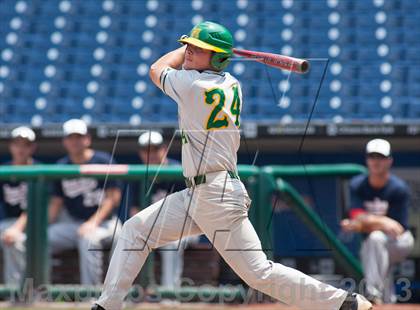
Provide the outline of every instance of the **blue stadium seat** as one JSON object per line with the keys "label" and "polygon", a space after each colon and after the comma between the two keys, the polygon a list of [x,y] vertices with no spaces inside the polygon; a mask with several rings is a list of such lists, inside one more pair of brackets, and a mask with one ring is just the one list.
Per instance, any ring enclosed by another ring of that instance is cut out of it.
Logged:
{"label": "blue stadium seat", "polygon": [[32,101],[25,99],[18,99],[13,102],[11,109],[14,110],[10,113],[17,115],[32,115],[37,113],[37,111]]}
{"label": "blue stadium seat", "polygon": [[[147,78],[147,67],[164,53],[179,46],[176,40],[191,29],[193,16],[200,15],[208,19],[221,20],[238,38],[245,33],[243,40],[236,40],[235,44],[245,48],[278,53],[288,44],[294,57],[329,58],[331,63],[340,62],[342,71],[333,73],[329,67],[319,95],[319,110],[315,116],[326,119],[339,115],[346,119],[358,118],[379,120],[388,112],[396,118],[417,115],[418,102],[414,99],[420,98],[420,73],[416,64],[420,63],[420,47],[417,43],[420,35],[420,15],[416,1],[387,0],[378,8],[373,1],[338,1],[336,7],[330,9],[328,1],[294,0],[291,7],[284,7],[287,2],[273,0],[247,1],[247,7],[238,8],[239,2],[227,7],[224,0],[207,0],[194,10],[191,0],[160,0],[156,2],[124,0],[114,1],[113,8],[105,9],[103,1],[72,0],[68,11],[62,12],[58,1],[27,1],[26,10],[19,13],[15,11],[16,1],[0,1],[0,65],[9,67],[8,76],[0,78],[3,85],[0,102],[18,100],[16,107],[0,103],[0,112],[7,115],[7,121],[20,120],[16,110],[22,109],[22,120],[31,122],[31,112],[40,115],[44,122],[59,122],[71,115],[90,115],[95,122],[120,121],[129,122],[132,117],[139,115],[142,121],[175,122],[176,106],[160,104],[165,97]],[[290,78],[290,89],[286,92],[291,104],[278,107],[276,102],[282,96],[278,83],[287,78],[282,71],[251,62],[239,61],[244,67],[236,67],[238,77],[242,83],[245,103],[243,113],[246,119],[280,119],[287,114],[295,119],[304,118],[314,100],[325,63],[312,60],[311,72],[303,76],[292,74]],[[47,109],[37,111],[34,107],[35,100],[41,96],[47,98]],[[83,101],[88,95],[95,99],[95,104],[90,110],[83,106]],[[131,101],[139,95],[147,103],[142,107],[133,107]],[[338,95],[343,102],[339,107],[331,108],[329,99]],[[389,108],[383,108],[380,103],[383,96],[391,96],[392,103]],[[146,84],[144,92],[136,93],[136,82],[143,79]],[[47,81],[52,85],[48,93],[41,93],[40,84]],[[393,86],[383,93],[380,88],[383,80],[389,80]],[[92,81],[98,82],[98,89],[89,93],[86,86]],[[336,43],[340,49],[338,55],[330,56],[330,47]],[[339,30],[338,38],[329,39],[328,34],[333,27]],[[376,39],[379,27],[384,27],[387,33],[384,38]],[[97,35],[100,31],[107,34],[106,40],[98,44]],[[334,90],[329,87],[333,80],[338,80],[340,87]],[[380,69],[384,62],[391,63],[391,71]],[[290,29],[291,37],[281,37],[285,28]],[[333,21],[333,11],[339,12],[339,20]],[[56,23],[59,16],[63,17],[64,25]],[[379,22],[381,11],[385,12],[386,18]],[[99,72],[92,71],[94,65],[100,66]],[[231,71],[239,63],[235,59]],[[147,39],[147,30],[153,35]],[[59,52],[56,56],[53,48]]]}
{"label": "blue stadium seat", "polygon": [[418,121],[420,118],[420,101],[417,99],[416,99],[408,102],[407,109],[407,119],[414,119]]}
{"label": "blue stadium seat", "polygon": [[367,119],[372,118],[380,119],[381,118],[385,115],[390,113],[390,109],[384,109],[380,104],[379,98],[377,99],[361,98],[361,99],[358,105],[357,114],[359,117]]}
{"label": "blue stadium seat", "polygon": [[262,1],[248,1],[246,8],[245,7],[244,11],[249,12],[255,13],[261,15],[261,14],[266,12],[264,9],[264,2]]}
{"label": "blue stadium seat", "polygon": [[[419,17],[418,15],[404,14],[403,17],[403,24],[404,28],[409,29],[418,29],[420,26],[420,22]],[[418,8],[417,9],[418,11]]]}
{"label": "blue stadium seat", "polygon": [[394,96],[395,97],[401,97],[408,96],[409,92],[409,86],[404,83],[393,82],[392,89],[391,88],[390,94]]}
{"label": "blue stadium seat", "polygon": [[[343,28],[340,29],[351,31],[356,27],[356,19],[354,15],[350,14],[342,14],[338,16],[340,16],[339,23],[338,25]],[[344,1],[340,1],[341,4]]]}
{"label": "blue stadium seat", "polygon": [[378,97],[380,94],[379,87],[379,83],[368,83],[364,84],[360,84],[359,87],[359,95],[363,98],[367,98]]}
{"label": "blue stadium seat", "polygon": [[406,59],[406,48],[396,45],[391,45],[389,48],[389,54],[388,56],[391,61],[395,61],[404,60]]}
{"label": "blue stadium seat", "polygon": [[399,28],[401,29],[401,33],[403,33],[402,38],[403,36],[404,43],[410,45],[408,46],[418,43],[418,41],[417,39],[420,35],[420,27],[415,27],[413,28],[408,29],[406,28]]}
{"label": "blue stadium seat", "polygon": [[281,2],[280,1],[272,0],[266,0],[264,1],[263,2],[263,7],[265,12],[281,12],[282,10]]}
{"label": "blue stadium seat", "polygon": [[390,45],[396,45],[394,44],[400,45],[398,44],[403,44],[406,42],[407,42],[408,37],[411,37],[411,35],[406,34],[406,32],[401,28],[394,28],[392,29],[387,29],[387,35],[383,42],[385,42]]}
{"label": "blue stadium seat", "polygon": [[241,118],[251,119],[252,118],[257,114],[257,111],[258,99],[250,96],[244,96],[243,98],[241,114]]}
{"label": "blue stadium seat", "polygon": [[343,60],[343,62],[347,63],[350,61],[356,60],[358,55],[358,49],[353,45],[349,45],[341,48],[340,53],[338,58],[342,60]]}
{"label": "blue stadium seat", "polygon": [[419,81],[420,83],[420,71],[419,71],[417,66],[413,66],[411,67],[406,67],[406,69],[404,77],[411,82],[417,84]]}
{"label": "blue stadium seat", "polygon": [[353,5],[352,9],[356,11],[360,11],[365,12],[365,11],[370,12],[368,11],[373,11],[375,8],[372,2],[373,1],[359,1],[355,0],[357,1],[353,1]]}
{"label": "blue stadium seat", "polygon": [[327,3],[323,1],[308,1],[309,10],[317,14],[321,14],[325,13],[328,9]]}
{"label": "blue stadium seat", "polygon": [[395,28],[399,27],[403,27],[403,19],[402,15],[396,13],[394,14],[388,14],[386,19],[385,23],[384,23],[386,27]]}
{"label": "blue stadium seat", "polygon": [[[406,60],[418,65],[420,62],[420,57],[419,48],[415,46],[410,46],[406,47]],[[420,27],[420,24],[419,25]]]}
{"label": "blue stadium seat", "polygon": [[[348,115],[349,116],[354,114],[354,106],[355,105],[350,102],[345,102],[343,103],[338,107],[333,108],[330,103],[329,100],[331,98],[326,98],[323,100],[318,100],[315,106],[313,113],[313,118],[316,119],[327,119],[336,116],[344,116]],[[311,109],[313,104],[311,101],[310,104]]]}
{"label": "blue stadium seat", "polygon": [[281,119],[281,117],[287,114],[288,114],[285,110],[277,106],[277,104],[271,100],[257,99],[257,103],[256,108],[257,109],[256,114],[257,117],[262,120],[265,119]]}
{"label": "blue stadium seat", "polygon": [[361,46],[358,50],[357,57],[359,60],[364,61],[373,59],[376,60],[378,59],[377,51],[376,50],[376,46]]}
{"label": "blue stadium seat", "polygon": [[281,17],[277,17],[275,18],[269,18],[265,19],[261,18],[263,25],[264,28],[263,29],[267,31],[273,31],[273,29],[276,29],[281,30],[284,26],[283,22]]}
{"label": "blue stadium seat", "polygon": [[380,66],[367,64],[359,70],[359,79],[363,82],[368,83],[377,82],[385,78],[380,74],[379,67]]}
{"label": "blue stadium seat", "polygon": [[410,85],[409,89],[409,93],[410,97],[418,99],[419,97],[420,99],[420,87],[419,89],[418,84],[413,84],[415,85]]}
{"label": "blue stadium seat", "polygon": [[359,90],[359,88],[357,84],[353,83],[344,83],[344,86],[343,84],[341,92],[345,97],[346,98],[350,98],[358,96]]}
{"label": "blue stadium seat", "polygon": [[414,1],[399,1],[399,6],[400,4],[399,10],[400,8],[403,12],[404,13],[408,13],[412,14],[413,13],[417,13],[418,15],[418,3],[417,3]]}
{"label": "blue stadium seat", "polygon": [[398,0],[394,0],[392,1],[385,1],[383,7],[385,9],[390,12],[398,10],[401,8],[401,2]]}

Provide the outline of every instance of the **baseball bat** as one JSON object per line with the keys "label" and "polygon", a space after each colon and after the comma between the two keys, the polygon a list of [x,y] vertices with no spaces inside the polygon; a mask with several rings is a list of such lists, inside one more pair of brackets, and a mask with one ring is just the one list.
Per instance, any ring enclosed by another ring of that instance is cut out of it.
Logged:
{"label": "baseball bat", "polygon": [[243,50],[234,48],[233,51],[236,55],[240,56],[257,61],[258,62],[263,63],[272,67],[279,68],[290,71],[298,73],[304,73],[308,72],[310,66],[309,61],[303,59],[295,58],[283,55],[271,53],[253,51],[247,50]]}

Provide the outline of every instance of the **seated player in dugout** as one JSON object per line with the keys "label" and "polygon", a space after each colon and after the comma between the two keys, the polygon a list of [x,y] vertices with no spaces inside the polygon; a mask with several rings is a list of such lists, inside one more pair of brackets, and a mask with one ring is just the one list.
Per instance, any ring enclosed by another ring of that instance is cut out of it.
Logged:
{"label": "seated player in dugout", "polygon": [[393,274],[395,264],[405,259],[413,249],[414,243],[413,235],[408,229],[408,216],[410,200],[409,188],[405,182],[390,172],[393,161],[390,142],[382,139],[374,139],[366,144],[366,162],[369,173],[356,176],[350,181],[351,202],[349,219],[345,219],[340,223],[344,231],[360,232],[364,235],[360,251],[360,255],[366,282],[366,296],[376,304],[387,303],[395,303],[397,300],[394,287]]}
{"label": "seated player in dugout", "polygon": [[[248,217],[248,212],[251,202],[244,185],[239,178],[237,167],[237,153],[240,143],[240,116],[242,101],[241,85],[236,78],[224,70],[228,65],[233,53],[234,42],[231,33],[222,25],[212,22],[202,22],[195,26],[187,36],[182,36],[180,40],[183,46],[167,53],[153,63],[148,74],[154,84],[175,101],[178,106],[179,126],[183,133],[182,146],[182,165],[187,188],[174,193],[144,209],[125,222],[111,259],[101,295],[92,310],[119,310],[134,280],[151,251],[179,238],[181,232],[186,236],[205,234],[230,267],[251,287],[287,304],[309,310],[372,310],[372,305],[363,296],[336,288],[286,266],[269,260],[262,249],[260,240]],[[161,216],[162,212],[169,215]]]}
{"label": "seated player in dugout", "polygon": [[[25,251],[25,245],[26,237],[25,230],[27,222],[27,199],[28,185],[26,181],[0,181],[0,202],[3,217],[0,221],[0,242],[3,253],[3,267],[4,283],[8,285],[19,285],[23,279],[26,264]],[[6,165],[22,166],[23,165],[32,165],[38,163],[33,157],[36,147],[35,142],[36,136],[33,130],[27,127],[22,126],[14,129],[11,133],[11,139],[9,143],[9,151],[11,156],[11,160],[4,163]]]}
{"label": "seated player in dugout", "polygon": [[[184,249],[190,244],[198,242],[199,236],[182,238],[180,241],[174,241],[159,249],[161,260],[161,286],[169,288],[180,287],[182,280],[184,253]],[[158,131],[151,130],[141,134],[138,139],[138,155],[143,165],[160,165],[164,166],[175,165],[180,165],[181,163],[174,159],[167,157],[168,147],[164,142],[163,137]],[[185,187],[184,182],[172,182],[155,180],[152,184],[146,184],[145,193],[150,192],[150,202],[154,203],[164,198],[171,193],[181,190]],[[139,201],[140,197],[140,189],[141,183],[137,182],[131,184],[130,194],[131,198],[131,214],[134,215],[144,208]]]}
{"label": "seated player in dugout", "polygon": [[[145,132],[140,135],[137,141],[138,148],[137,153],[138,157],[143,165],[160,165],[165,166],[180,165],[180,162],[174,159],[167,157],[167,146],[163,140],[163,136],[157,131],[150,130]],[[168,182],[166,181],[154,180],[153,183],[141,184],[138,182],[134,182],[130,183],[130,215],[132,216],[138,213],[142,209],[146,207],[141,205],[140,197],[141,185],[145,186],[144,190],[146,195],[148,193],[152,202],[158,201],[173,192],[179,190],[184,187],[179,183]]]}
{"label": "seated player in dugout", "polygon": [[[55,182],[49,208],[49,220],[51,224],[48,229],[48,238],[51,254],[71,249],[78,249],[79,255],[80,279],[82,284],[93,285],[101,284],[103,277],[103,261],[104,255],[114,237],[114,233],[120,226],[120,222],[115,214],[114,210],[119,206],[121,197],[121,185],[120,181],[99,179],[83,176],[78,178],[64,179]],[[63,144],[67,154],[56,163],[61,165],[74,164],[102,164],[106,165],[115,163],[110,154],[91,149],[91,140],[86,123],[78,119],[71,119],[63,124]]]}

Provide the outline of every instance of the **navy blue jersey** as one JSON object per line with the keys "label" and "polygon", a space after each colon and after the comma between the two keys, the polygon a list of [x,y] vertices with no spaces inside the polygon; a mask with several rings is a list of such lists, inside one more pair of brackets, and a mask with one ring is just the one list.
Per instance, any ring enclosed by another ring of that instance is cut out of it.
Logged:
{"label": "navy blue jersey", "polygon": [[[16,218],[20,216],[22,212],[26,212],[27,206],[27,201],[28,183],[25,181],[0,181],[0,204],[3,209],[3,216],[6,218]],[[10,165],[13,163],[11,161],[3,163],[6,165]],[[39,164],[39,162],[34,160],[33,164]]]}
{"label": "navy blue jersey", "polygon": [[362,210],[372,214],[386,216],[395,220],[401,224],[406,230],[408,227],[408,213],[410,197],[410,192],[407,184],[395,175],[391,175],[386,185],[380,189],[375,189],[369,184],[367,175],[359,175],[352,178],[350,183],[351,199],[351,213],[357,213],[357,210]]}
{"label": "navy blue jersey", "polygon": [[[152,184],[147,184],[147,186],[144,190],[144,192],[148,192],[151,185],[150,194],[151,196],[149,200],[153,203],[158,201],[168,195],[174,192],[181,190],[185,188],[185,182],[161,181],[156,181]],[[140,200],[141,190],[140,186],[146,186],[142,183],[138,182],[130,182],[129,187],[130,205],[142,208],[147,207],[141,205]],[[167,158],[167,162],[168,161],[167,165],[181,165],[181,163],[175,160]]]}
{"label": "navy blue jersey", "polygon": [[[54,183],[53,195],[63,198],[65,207],[70,215],[77,220],[87,220],[96,212],[102,199],[105,197],[103,191],[110,188],[121,188],[121,182],[114,180],[107,180],[106,185],[104,180],[87,177],[78,177],[80,178],[63,179]],[[110,155],[104,152],[94,151],[94,154],[90,160],[84,164],[115,164]],[[68,155],[58,161],[57,164],[73,164]]]}

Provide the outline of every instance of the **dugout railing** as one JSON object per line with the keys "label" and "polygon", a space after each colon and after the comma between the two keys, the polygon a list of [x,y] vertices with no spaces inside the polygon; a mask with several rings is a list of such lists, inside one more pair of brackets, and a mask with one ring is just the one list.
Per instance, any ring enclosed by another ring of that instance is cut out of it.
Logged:
{"label": "dugout railing", "polygon": [[[0,166],[0,180],[28,180],[28,210],[26,266],[25,278],[34,281],[30,284],[35,287],[40,287],[49,292],[48,296],[72,296],[97,295],[100,288],[91,287],[48,285],[48,258],[47,235],[48,182],[63,178],[90,177],[101,179],[120,179],[126,181],[151,182],[155,177],[160,180],[183,181],[182,168],[176,166],[168,167],[133,165],[35,165],[31,166]],[[297,213],[324,243],[331,247],[335,257],[345,268],[349,274],[359,278],[361,270],[358,261],[346,250],[344,245],[336,238],[322,221],[303,201],[298,192],[285,182],[281,180],[282,176],[292,175],[313,176],[321,175],[342,176],[350,176],[364,172],[364,167],[356,165],[293,166],[268,166],[259,168],[255,166],[239,165],[238,168],[240,177],[247,185],[253,204],[249,214],[250,219],[260,237],[262,245],[268,257],[272,258],[271,240],[272,230],[270,223],[272,212],[272,194],[279,190],[286,193],[291,199]],[[227,298],[244,298],[244,293],[241,287],[198,288],[190,287],[184,287],[179,290],[170,290],[153,286],[158,294],[163,297],[176,297],[184,293],[194,296],[203,296],[222,295]],[[7,298],[14,294],[31,298],[35,292],[28,290],[26,281],[18,288],[12,288],[4,287],[0,288],[0,297]],[[150,258],[142,272],[142,286],[154,284],[152,260]],[[143,189],[140,193],[141,201],[147,205],[148,197]],[[140,292],[130,292],[135,295]],[[147,185],[140,188],[146,189]]]}
{"label": "dugout railing", "polygon": [[[276,190],[283,194],[288,203],[287,204],[294,212],[310,229],[331,252],[333,257],[343,268],[347,274],[359,282],[363,277],[363,271],[360,262],[334,234],[330,227],[324,223],[318,214],[307,204],[303,198],[293,186],[283,179],[287,177],[303,177],[307,178],[316,177],[333,177],[348,178],[366,172],[366,167],[355,164],[330,164],[328,165],[283,166],[266,166],[261,169],[261,178],[266,181],[260,183],[265,185],[260,187],[260,206],[266,206],[269,202],[270,198]],[[265,212],[261,211],[262,214],[268,214],[273,211],[267,209]],[[272,220],[265,218],[266,224]],[[265,223],[259,223],[262,227]]]}
{"label": "dugout railing", "polygon": [[[25,279],[31,279],[29,286],[36,288],[40,287],[48,292],[48,296],[73,296],[96,295],[100,288],[73,286],[55,286],[47,285],[49,269],[48,264],[47,230],[48,222],[47,218],[48,200],[48,182],[65,178],[88,177],[100,179],[118,179],[126,181],[152,182],[155,177],[160,181],[164,180],[183,182],[182,170],[181,166],[160,167],[162,166],[125,165],[33,165],[31,166],[0,166],[0,180],[26,180],[28,184],[28,221],[26,229],[27,238],[26,243],[26,266]],[[258,184],[259,168],[254,166],[238,165],[239,175],[247,184],[251,199],[256,199],[258,192]],[[0,294],[3,298],[18,295],[22,298],[30,299],[33,292],[28,286],[28,282],[24,281],[19,288],[5,287],[0,288]],[[153,261],[150,257],[141,273],[141,283],[145,286],[154,283],[153,270],[152,265]],[[216,289],[218,294],[225,294],[229,297],[238,295],[239,290],[233,287]],[[143,205],[147,205],[150,195],[145,194],[145,186],[140,186],[140,198]],[[197,290],[193,288],[184,288],[186,293],[196,294]],[[204,295],[213,293],[214,289],[204,288]],[[172,294],[166,290],[160,290],[159,293],[165,296]],[[258,224],[251,218],[258,232]]]}

